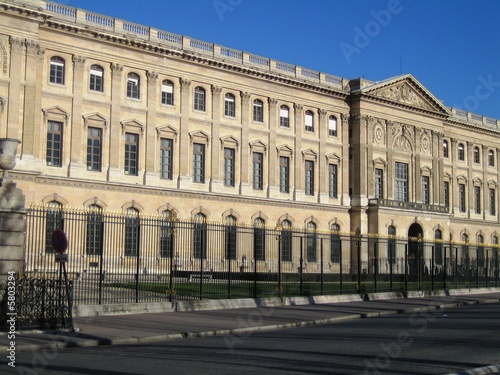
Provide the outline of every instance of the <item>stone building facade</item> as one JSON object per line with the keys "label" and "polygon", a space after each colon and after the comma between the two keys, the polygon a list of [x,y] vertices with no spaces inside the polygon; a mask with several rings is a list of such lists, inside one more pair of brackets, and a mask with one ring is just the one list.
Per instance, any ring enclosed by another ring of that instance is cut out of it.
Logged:
{"label": "stone building facade", "polygon": [[160,214],[173,211],[180,218],[274,226],[284,224],[302,230],[357,232],[363,235],[387,235],[497,244],[500,233],[498,206],[500,121],[446,107],[410,74],[376,82],[359,79],[350,80],[122,20],[40,0],[22,1],[0,0],[0,136],[21,139],[16,169],[11,173],[30,204],[57,207],[97,207],[109,211]]}

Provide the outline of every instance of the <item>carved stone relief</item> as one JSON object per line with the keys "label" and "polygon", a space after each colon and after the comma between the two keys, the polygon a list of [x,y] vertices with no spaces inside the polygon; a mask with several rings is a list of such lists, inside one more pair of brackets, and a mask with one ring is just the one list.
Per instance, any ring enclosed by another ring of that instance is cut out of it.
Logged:
{"label": "carved stone relief", "polygon": [[373,128],[373,132],[374,142],[380,145],[385,145],[385,128],[381,122],[382,121],[377,121],[374,126]]}
{"label": "carved stone relief", "polygon": [[431,110],[434,108],[426,102],[421,95],[415,91],[415,89],[407,83],[403,82],[404,83],[397,84],[381,90],[377,92],[374,92],[374,95],[382,98],[387,99],[393,100],[402,103],[407,104],[426,109]]}

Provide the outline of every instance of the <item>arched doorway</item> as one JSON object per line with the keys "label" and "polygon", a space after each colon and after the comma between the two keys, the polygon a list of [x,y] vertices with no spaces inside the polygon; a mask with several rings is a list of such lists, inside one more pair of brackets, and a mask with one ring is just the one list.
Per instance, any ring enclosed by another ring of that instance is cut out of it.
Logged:
{"label": "arched doorway", "polygon": [[423,274],[425,265],[423,259],[423,230],[419,223],[413,223],[410,227],[408,231],[408,265],[409,269],[408,272],[410,281],[416,281],[421,282]]}

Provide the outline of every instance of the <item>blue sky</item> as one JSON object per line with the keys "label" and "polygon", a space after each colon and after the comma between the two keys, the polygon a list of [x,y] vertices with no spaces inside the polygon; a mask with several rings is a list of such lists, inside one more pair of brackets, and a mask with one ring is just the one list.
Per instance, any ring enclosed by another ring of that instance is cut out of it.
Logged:
{"label": "blue sky", "polygon": [[244,51],[346,78],[364,77],[377,82],[400,74],[410,73],[446,105],[500,119],[500,1],[496,0],[308,0],[141,0],[57,0],[62,4],[87,10]]}

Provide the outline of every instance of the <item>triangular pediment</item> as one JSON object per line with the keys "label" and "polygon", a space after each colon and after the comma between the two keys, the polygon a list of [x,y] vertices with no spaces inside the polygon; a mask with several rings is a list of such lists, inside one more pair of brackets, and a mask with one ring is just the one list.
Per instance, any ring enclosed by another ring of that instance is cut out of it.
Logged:
{"label": "triangular pediment", "polygon": [[412,76],[412,75],[409,74],[393,78],[365,87],[360,90],[362,94],[371,96],[401,105],[408,106],[443,115],[451,115],[450,110],[439,100],[433,95],[419,82]]}

